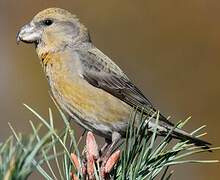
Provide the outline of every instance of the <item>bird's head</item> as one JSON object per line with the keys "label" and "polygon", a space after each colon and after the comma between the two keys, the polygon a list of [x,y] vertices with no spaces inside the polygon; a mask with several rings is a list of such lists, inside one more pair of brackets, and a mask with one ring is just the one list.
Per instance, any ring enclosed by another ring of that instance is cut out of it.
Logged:
{"label": "bird's head", "polygon": [[67,46],[73,46],[78,43],[81,43],[86,41],[90,41],[88,32],[84,25],[82,25],[76,17],[76,16],[72,14],[66,10],[58,8],[50,8],[42,11],[35,15],[33,19],[27,24],[23,26],[17,34],[17,44],[21,41],[28,43],[35,43],[36,47],[50,51],[55,51]]}

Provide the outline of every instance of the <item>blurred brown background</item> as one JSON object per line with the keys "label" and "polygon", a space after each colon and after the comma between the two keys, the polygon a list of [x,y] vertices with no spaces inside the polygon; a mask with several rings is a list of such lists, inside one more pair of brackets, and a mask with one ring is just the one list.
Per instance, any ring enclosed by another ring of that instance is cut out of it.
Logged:
{"label": "blurred brown background", "polygon": [[[135,1],[115,0],[108,1],[94,0],[74,0],[70,1],[58,0],[39,0],[35,1],[23,0],[0,0],[0,32],[1,36],[0,47],[0,126],[0,142],[11,134],[7,124],[9,120],[17,131],[28,133],[31,129],[28,123],[28,119],[35,119],[23,106],[24,101],[46,117],[48,107],[54,107],[48,95],[48,87],[33,47],[23,44],[17,46],[15,40],[16,33],[21,26],[27,22],[39,11],[48,7],[59,7],[67,9],[79,16],[81,20],[90,30],[93,42],[99,48],[116,61],[128,75],[143,91],[150,99],[164,114],[172,116],[177,121],[192,115],[192,120],[186,127],[189,131],[206,123],[208,134],[205,138],[215,145],[220,145],[220,120],[219,116],[220,86],[219,80],[220,76],[220,2],[216,0],[166,0],[139,0]],[[220,164],[204,164],[202,165],[188,165],[176,167],[173,179],[218,180],[220,173]],[[203,154],[199,159],[220,159],[220,152]],[[56,118],[56,123],[60,126],[59,118]],[[40,179],[33,177],[29,179]]]}

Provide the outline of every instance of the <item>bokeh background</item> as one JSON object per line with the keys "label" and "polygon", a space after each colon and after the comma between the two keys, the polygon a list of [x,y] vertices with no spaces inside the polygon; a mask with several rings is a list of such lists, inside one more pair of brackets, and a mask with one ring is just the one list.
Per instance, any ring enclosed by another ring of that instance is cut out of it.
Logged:
{"label": "bokeh background", "polygon": [[[10,121],[17,131],[25,133],[30,132],[29,119],[34,119],[33,115],[25,109],[22,103],[27,103],[44,116],[47,116],[48,107],[55,107],[48,96],[48,86],[33,47],[26,44],[16,45],[15,36],[20,27],[27,22],[39,11],[48,7],[59,7],[67,9],[78,15],[82,22],[89,28],[94,44],[117,62],[128,75],[144,93],[164,114],[169,115],[177,121],[192,115],[192,120],[185,128],[190,131],[204,124],[207,125],[208,136],[204,137],[215,145],[220,145],[220,109],[219,105],[220,95],[220,2],[216,0],[145,0],[130,1],[126,0],[113,0],[109,1],[87,0],[39,0],[35,1],[23,0],[0,0],[0,99],[0,142],[11,134],[7,123]],[[215,164],[203,165],[188,165],[176,167],[173,179],[216,180],[220,178],[220,164]],[[201,155],[200,159],[220,159],[220,152]],[[57,116],[56,121],[57,127],[61,126],[60,120]],[[29,179],[42,179],[33,176]]]}

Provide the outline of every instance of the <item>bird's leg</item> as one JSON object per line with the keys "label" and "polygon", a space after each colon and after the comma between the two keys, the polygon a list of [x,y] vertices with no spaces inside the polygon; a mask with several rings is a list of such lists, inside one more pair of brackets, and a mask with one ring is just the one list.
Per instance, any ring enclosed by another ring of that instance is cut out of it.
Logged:
{"label": "bird's leg", "polygon": [[105,139],[105,142],[103,146],[101,147],[100,152],[100,156],[102,156],[106,150],[107,150],[110,145],[111,145],[112,141],[108,139]]}
{"label": "bird's leg", "polygon": [[117,149],[120,145],[121,139],[121,134],[115,131],[115,132],[112,133],[112,143],[110,147],[108,149],[106,153],[107,154],[111,155],[112,152],[113,154],[113,151]]}
{"label": "bird's leg", "polygon": [[114,151],[119,147],[121,143],[120,143],[121,138],[121,134],[117,132],[113,132],[112,135],[112,140],[110,141],[108,140],[104,145],[102,149],[104,150],[103,152],[105,153],[101,154],[101,159],[100,157],[101,164],[101,168],[100,166],[101,172],[101,176],[104,180],[105,174],[105,170],[106,164],[108,160]]}
{"label": "bird's leg", "polygon": [[121,134],[117,132],[113,132],[112,135],[112,140],[105,143],[107,144],[103,145],[106,146],[103,148],[105,148],[101,157],[102,163],[102,165],[105,165],[106,162],[110,156],[114,151],[115,150],[119,147],[121,138]]}

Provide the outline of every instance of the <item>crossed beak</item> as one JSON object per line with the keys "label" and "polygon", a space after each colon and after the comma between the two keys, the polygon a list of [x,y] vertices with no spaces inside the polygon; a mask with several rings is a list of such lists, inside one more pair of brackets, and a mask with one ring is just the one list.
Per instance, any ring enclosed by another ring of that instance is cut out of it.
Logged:
{"label": "crossed beak", "polygon": [[41,33],[35,25],[27,24],[28,25],[24,25],[18,32],[16,38],[17,43],[18,45],[20,41],[27,43],[33,43],[38,44],[41,37]]}

